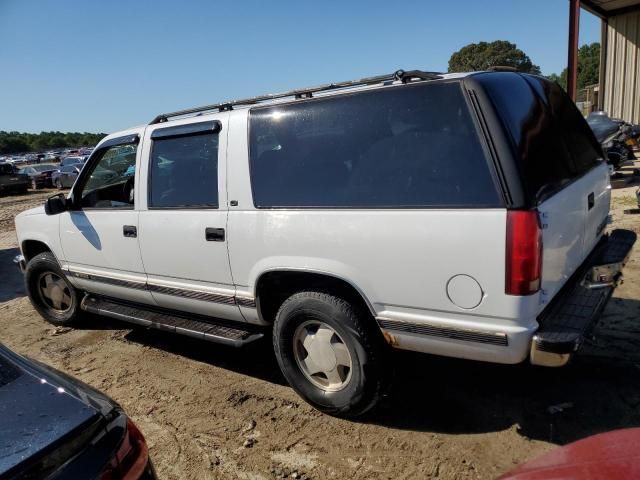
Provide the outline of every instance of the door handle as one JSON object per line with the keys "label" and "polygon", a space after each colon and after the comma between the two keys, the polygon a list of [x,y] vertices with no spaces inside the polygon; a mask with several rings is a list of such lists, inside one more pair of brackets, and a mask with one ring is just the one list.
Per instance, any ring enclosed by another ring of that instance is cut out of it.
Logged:
{"label": "door handle", "polygon": [[225,232],[224,228],[215,228],[207,227],[205,230],[205,237],[206,241],[212,241],[223,242],[225,239]]}
{"label": "door handle", "polygon": [[125,237],[136,238],[137,236],[137,230],[136,226],[127,225],[123,225],[123,236]]}
{"label": "door handle", "polygon": [[588,203],[588,210],[590,210],[594,207],[595,201],[594,193],[592,192],[588,195],[587,199]]}

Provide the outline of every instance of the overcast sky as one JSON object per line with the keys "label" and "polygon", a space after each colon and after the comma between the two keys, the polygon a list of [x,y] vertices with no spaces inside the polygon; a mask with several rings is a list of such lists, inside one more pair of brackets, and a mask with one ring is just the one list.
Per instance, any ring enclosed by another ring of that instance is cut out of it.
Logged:
{"label": "overcast sky", "polygon": [[[346,1],[311,1],[119,0],[100,1],[44,0],[0,0],[0,130],[38,132],[44,130],[110,132],[150,121],[157,113],[247,96],[391,72],[399,68],[446,71],[450,54],[470,42],[504,39],[518,44],[545,73],[560,72],[567,64],[568,0]],[[600,21],[583,10],[581,18],[581,44],[599,41]]]}

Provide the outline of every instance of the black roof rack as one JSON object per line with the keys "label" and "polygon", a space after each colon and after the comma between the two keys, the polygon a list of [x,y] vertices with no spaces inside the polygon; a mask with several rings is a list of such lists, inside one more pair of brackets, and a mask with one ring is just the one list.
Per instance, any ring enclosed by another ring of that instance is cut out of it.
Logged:
{"label": "black roof rack", "polygon": [[400,81],[403,83],[407,83],[417,80],[434,80],[442,78],[442,74],[435,72],[428,72],[417,70],[406,71],[402,70],[398,70],[392,74],[383,75],[336,83],[326,84],[314,87],[283,92],[218,103],[194,108],[181,110],[169,113],[160,114],[151,121],[149,125],[165,122],[174,117],[179,117],[211,111],[217,110],[221,112],[232,110],[235,106],[244,105],[253,105],[261,102],[289,97],[293,97],[297,99],[308,98],[312,98],[314,93],[338,89],[382,83],[387,82]]}

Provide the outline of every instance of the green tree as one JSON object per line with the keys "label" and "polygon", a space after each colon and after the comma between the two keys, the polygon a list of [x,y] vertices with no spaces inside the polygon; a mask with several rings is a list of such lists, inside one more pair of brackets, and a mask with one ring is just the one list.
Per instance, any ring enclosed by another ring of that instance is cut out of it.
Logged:
{"label": "green tree", "polygon": [[91,133],[85,132],[63,133],[58,131],[52,132],[42,132],[39,134],[0,131],[0,154],[10,154],[32,152],[40,152],[52,149],[71,147],[89,146],[97,144],[106,134],[102,133]]}
{"label": "green tree", "polygon": [[[577,89],[579,90],[599,82],[600,52],[600,43],[595,42],[590,44],[586,44],[580,47],[578,51]],[[558,82],[565,90],[567,86],[568,68],[565,68],[560,75],[554,74],[549,75],[548,78]]]}
{"label": "green tree", "polygon": [[462,72],[486,70],[492,67],[503,66],[512,67],[520,71],[529,73],[540,74],[540,69],[537,65],[533,64],[530,58],[514,44],[503,40],[499,40],[491,42],[482,42],[469,44],[452,54],[448,66],[448,72]]}

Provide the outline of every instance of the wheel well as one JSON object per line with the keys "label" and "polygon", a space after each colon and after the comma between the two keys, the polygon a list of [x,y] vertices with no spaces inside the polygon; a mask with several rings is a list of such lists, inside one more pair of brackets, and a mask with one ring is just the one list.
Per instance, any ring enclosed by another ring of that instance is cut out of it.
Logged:
{"label": "wheel well", "polygon": [[44,243],[39,241],[33,240],[25,240],[22,244],[22,252],[24,256],[27,263],[34,257],[39,254],[45,252],[51,252],[50,248]]}
{"label": "wheel well", "polygon": [[267,322],[272,323],[281,304],[290,296],[296,292],[306,290],[320,290],[340,297],[358,306],[373,315],[374,312],[361,293],[351,284],[337,277],[320,273],[288,271],[274,271],[265,273],[258,279],[256,287],[256,303],[260,317]]}

